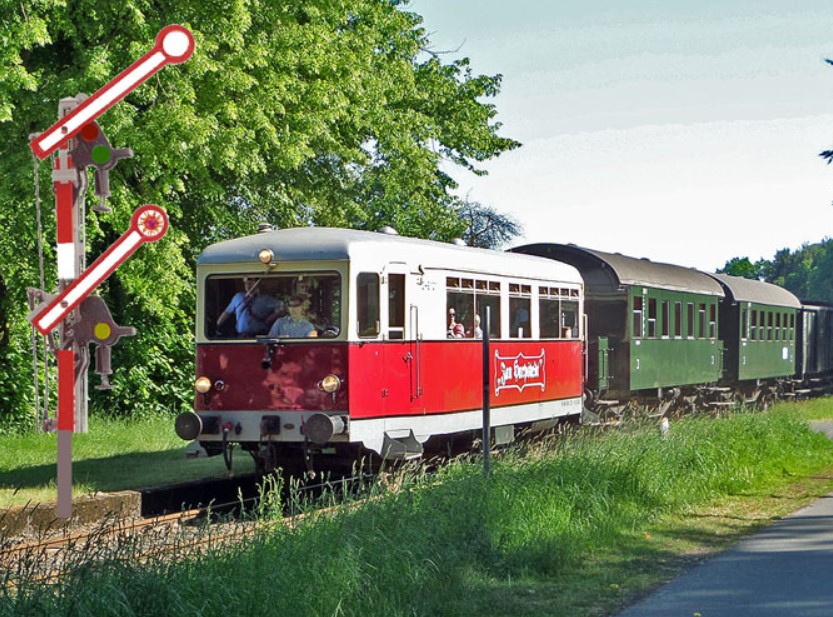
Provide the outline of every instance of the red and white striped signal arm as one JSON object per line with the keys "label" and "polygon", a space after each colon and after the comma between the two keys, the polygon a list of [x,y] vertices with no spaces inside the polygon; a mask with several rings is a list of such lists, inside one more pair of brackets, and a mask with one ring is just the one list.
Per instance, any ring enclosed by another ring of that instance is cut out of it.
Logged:
{"label": "red and white striped signal arm", "polygon": [[31,140],[30,145],[36,156],[43,160],[57,149],[63,146],[86,125],[97,118],[167,64],[177,64],[186,61],[193,53],[195,44],[193,36],[187,28],[174,24],[163,28],[157,35],[154,47],[148,52],[47,130]]}
{"label": "red and white striped signal arm", "polygon": [[82,274],[46,305],[37,307],[27,318],[43,335],[47,335],[99,285],[144,243],[157,241],[165,235],[168,227],[168,218],[166,213],[159,205],[147,204],[138,208],[131,217],[131,224],[127,231],[86,269]]}

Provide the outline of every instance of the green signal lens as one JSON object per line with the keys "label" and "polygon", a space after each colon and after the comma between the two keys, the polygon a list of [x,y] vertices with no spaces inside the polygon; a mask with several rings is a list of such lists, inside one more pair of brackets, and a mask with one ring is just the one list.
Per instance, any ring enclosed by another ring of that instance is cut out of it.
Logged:
{"label": "green signal lens", "polygon": [[94,164],[105,164],[110,160],[111,156],[110,150],[105,146],[101,145],[97,145],[92,148],[91,153],[91,158]]}

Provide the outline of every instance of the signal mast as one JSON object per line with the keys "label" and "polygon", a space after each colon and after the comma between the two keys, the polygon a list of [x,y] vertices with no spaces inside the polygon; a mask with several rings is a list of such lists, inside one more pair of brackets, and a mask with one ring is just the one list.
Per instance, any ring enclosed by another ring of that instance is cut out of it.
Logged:
{"label": "signal mast", "polygon": [[56,295],[37,289],[29,289],[30,312],[27,318],[40,333],[48,337],[50,350],[57,359],[58,397],[57,422],[49,422],[44,430],[58,429],[57,487],[58,491],[57,516],[68,520],[72,512],[72,432],[87,432],[89,345],[96,344],[95,371],[101,379],[98,389],[110,389],[111,349],[122,337],[135,335],[135,328],[116,325],[104,300],[91,292],[143,244],[161,239],[168,229],[167,213],[158,206],[149,203],[136,209],[126,232],[87,269],[84,241],[85,215],[84,201],[88,186],[87,170],[92,166],[94,175],[94,193],[100,200],[93,210],[107,212],[106,199],[110,196],[109,171],[122,159],[134,155],[129,148],[113,149],[97,121],[100,116],[164,66],[185,62],[194,52],[194,39],[190,31],[179,25],[170,25],[159,31],[152,49],[91,96],[82,94],[60,100],[58,110],[58,121],[43,133],[32,136],[29,146],[40,161],[53,154],[52,178],[56,204],[56,244],[58,287]]}

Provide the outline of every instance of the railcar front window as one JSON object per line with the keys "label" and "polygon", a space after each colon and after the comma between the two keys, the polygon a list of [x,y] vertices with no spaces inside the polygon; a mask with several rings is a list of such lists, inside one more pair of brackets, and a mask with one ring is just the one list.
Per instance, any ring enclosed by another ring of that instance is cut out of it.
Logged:
{"label": "railcar front window", "polygon": [[277,274],[225,275],[213,275],[206,278],[204,302],[204,332],[206,337],[217,340],[230,339],[253,339],[259,336],[271,336],[285,338],[335,338],[341,333],[341,276],[333,272],[294,272]]}

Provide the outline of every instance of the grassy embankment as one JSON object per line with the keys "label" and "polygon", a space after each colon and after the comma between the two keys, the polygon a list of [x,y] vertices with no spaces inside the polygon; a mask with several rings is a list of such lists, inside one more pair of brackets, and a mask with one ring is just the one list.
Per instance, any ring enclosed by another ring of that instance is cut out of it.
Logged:
{"label": "grassy embankment", "polygon": [[833,471],[833,442],[809,429],[801,414],[816,418],[833,416],[833,401],[781,406],[765,414],[732,414],[721,419],[693,418],[673,423],[671,433],[662,438],[654,425],[604,432],[588,431],[497,458],[491,478],[484,478],[478,463],[456,462],[434,476],[413,475],[399,479],[399,489],[362,505],[330,515],[305,518],[291,529],[278,525],[263,529],[256,538],[200,556],[161,560],[137,567],[127,554],[129,564],[83,567],[53,591],[24,586],[0,600],[0,614],[201,615],[251,614],[304,616],[333,615],[606,615],[691,563],[833,488],[832,477],[821,473]]}
{"label": "grassy embankment", "polygon": [[[215,477],[226,473],[222,457],[213,457],[209,459],[186,459],[184,453],[186,443],[176,436],[173,429],[173,418],[165,416],[155,416],[132,421],[91,418],[89,433],[73,435],[73,494],[77,496],[102,491],[112,491],[165,485],[205,477]],[[55,434],[33,434],[24,436],[6,435],[0,436],[0,508],[29,503],[56,501],[56,480],[57,442]],[[234,472],[241,473],[254,471],[250,456],[244,453],[235,452]]]}

